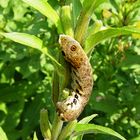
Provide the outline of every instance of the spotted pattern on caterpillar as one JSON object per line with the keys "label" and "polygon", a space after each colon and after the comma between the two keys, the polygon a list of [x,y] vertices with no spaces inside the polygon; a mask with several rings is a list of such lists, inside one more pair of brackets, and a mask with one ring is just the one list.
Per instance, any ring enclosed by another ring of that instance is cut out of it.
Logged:
{"label": "spotted pattern on caterpillar", "polygon": [[71,64],[71,75],[72,79],[71,88],[69,91],[70,94],[65,100],[57,102],[57,110],[58,114],[63,121],[71,121],[75,119],[80,115],[88,101],[91,93],[92,92],[93,82],[92,73],[92,69],[87,56],[86,54],[80,45],[76,40],[71,37],[67,35],[60,35],[59,39],[59,43],[60,45],[62,50],[62,54],[63,54],[65,59]]}

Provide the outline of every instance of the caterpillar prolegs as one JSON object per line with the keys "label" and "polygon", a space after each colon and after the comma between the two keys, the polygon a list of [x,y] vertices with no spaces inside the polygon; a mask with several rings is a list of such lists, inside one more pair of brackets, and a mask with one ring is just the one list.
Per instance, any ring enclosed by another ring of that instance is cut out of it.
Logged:
{"label": "caterpillar prolegs", "polygon": [[92,70],[92,69],[87,56],[86,54],[80,45],[76,40],[71,37],[67,35],[60,35],[59,39],[59,43],[61,47],[62,51],[62,53],[67,61],[71,64],[71,76],[72,78],[71,89],[69,90],[70,94],[66,99],[60,102],[57,102],[57,110],[59,115],[62,120],[67,121],[71,121],[75,119],[80,115],[88,101],[92,90],[93,85]]}

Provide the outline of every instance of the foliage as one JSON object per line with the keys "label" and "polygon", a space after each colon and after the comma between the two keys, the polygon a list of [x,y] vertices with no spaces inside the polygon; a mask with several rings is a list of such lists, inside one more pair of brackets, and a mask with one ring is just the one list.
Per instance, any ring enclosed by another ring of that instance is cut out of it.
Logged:
{"label": "foliage", "polygon": [[[109,139],[113,140],[120,139],[124,140],[127,139],[137,140],[140,136],[140,74],[140,44],[139,37],[140,31],[139,27],[140,21],[140,0],[115,0],[117,1],[97,0],[51,0],[47,1],[43,0],[0,0],[0,38],[1,42],[0,47],[0,132],[0,138],[7,140],[16,140],[20,139],[25,140],[40,140],[44,138],[55,140],[56,139],[60,140],[65,139],[78,140],[82,139],[103,140]],[[85,51],[88,55],[93,68],[94,86],[93,93],[87,106],[78,119],[63,125],[63,121],[58,118],[55,112],[55,105],[64,87],[66,87],[70,81],[69,66],[65,61],[59,50],[58,37],[60,33],[68,34],[76,38],[82,45]],[[47,109],[40,110],[43,108]]]}

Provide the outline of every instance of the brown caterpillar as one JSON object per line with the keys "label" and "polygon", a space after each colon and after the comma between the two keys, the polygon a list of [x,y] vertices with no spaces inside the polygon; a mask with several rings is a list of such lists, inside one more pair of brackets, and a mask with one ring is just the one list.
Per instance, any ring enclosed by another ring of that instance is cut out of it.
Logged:
{"label": "brown caterpillar", "polygon": [[62,120],[67,121],[71,121],[75,119],[80,115],[88,101],[92,90],[93,85],[92,70],[92,69],[87,56],[86,54],[78,42],[71,37],[67,35],[60,35],[59,39],[59,43],[61,47],[62,51],[62,53],[67,61],[71,64],[71,71],[72,81],[71,88],[69,91],[70,95],[66,99],[61,102],[57,102],[57,110],[59,115]]}

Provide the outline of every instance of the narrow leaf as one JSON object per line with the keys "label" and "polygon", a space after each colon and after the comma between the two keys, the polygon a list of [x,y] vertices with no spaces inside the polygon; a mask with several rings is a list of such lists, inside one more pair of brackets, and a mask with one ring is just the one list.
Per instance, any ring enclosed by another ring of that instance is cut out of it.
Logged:
{"label": "narrow leaf", "polygon": [[101,1],[97,0],[84,0],[83,5],[83,10],[82,8],[81,13],[79,17],[76,25],[75,34],[75,38],[81,45],[84,41],[85,37],[88,27],[91,17],[91,16],[93,13],[95,9],[96,8],[101,4],[107,0],[99,0]]}
{"label": "narrow leaf", "polygon": [[87,35],[86,34],[87,38],[93,34],[94,34],[99,31],[100,31],[103,25],[102,21],[100,20],[96,20],[95,23],[88,28]]}
{"label": "narrow leaf", "polygon": [[[89,11],[90,13],[94,11],[92,10],[94,10],[101,4],[105,2],[107,2],[107,0],[84,0],[83,3],[83,7],[85,11]],[[91,6],[92,4],[92,8]]]}
{"label": "narrow leaf", "polygon": [[0,138],[3,140],[8,140],[8,139],[5,133],[1,127],[0,128]]}
{"label": "narrow leaf", "polygon": [[82,8],[82,5],[80,0],[72,0],[72,17],[73,21],[72,19],[73,23],[74,28],[75,27],[77,20],[78,17]]}
{"label": "narrow leaf", "polygon": [[78,124],[85,124],[89,123],[92,119],[96,117],[98,114],[94,114],[89,116],[88,116],[79,121]]}
{"label": "narrow leaf", "polygon": [[73,136],[81,135],[91,133],[99,133],[111,135],[119,138],[122,140],[127,140],[125,138],[118,133],[113,130],[109,128],[93,124],[77,124],[76,128],[75,129],[75,133],[74,131]]}
{"label": "narrow leaf", "polygon": [[53,122],[52,129],[52,140],[58,140],[58,137],[61,131],[63,125],[63,121],[61,120],[60,119],[57,115],[56,115]]}
{"label": "narrow leaf", "polygon": [[71,7],[69,6],[63,6],[61,9],[61,15],[60,13],[61,21],[64,31],[64,33],[73,37],[73,30],[72,26],[71,11]]}
{"label": "narrow leaf", "polygon": [[132,140],[140,140],[140,136],[136,137],[131,139]]}
{"label": "narrow leaf", "polygon": [[38,140],[36,133],[37,132],[34,132],[33,139],[34,140]]}
{"label": "narrow leaf", "polygon": [[54,72],[53,78],[52,89],[52,100],[55,106],[56,106],[57,100],[58,102],[59,94],[59,76],[57,72],[55,70]]}
{"label": "narrow leaf", "polygon": [[[88,116],[79,121],[78,124],[88,124],[91,120],[97,116],[97,114],[93,114],[93,115]],[[74,137],[74,140],[82,140],[83,136],[84,135],[82,135]]]}
{"label": "narrow leaf", "polygon": [[47,17],[57,26],[58,26],[59,21],[60,23],[59,17],[57,13],[50,5],[46,0],[22,0],[25,2],[29,5],[34,8]]}
{"label": "narrow leaf", "polygon": [[47,48],[43,46],[43,41],[37,37],[36,36],[24,33],[19,33],[15,32],[9,33],[0,32],[0,35],[2,35],[9,39],[10,39],[15,42],[31,47],[35,49],[37,49],[43,53],[50,58],[56,67],[56,70],[57,68],[59,74],[63,73],[61,74],[63,74],[64,69],[62,65],[52,56],[49,54]]}
{"label": "narrow leaf", "polygon": [[132,33],[136,33],[140,34],[140,29],[138,29],[131,27],[124,27],[120,28],[110,28],[103,30],[100,31],[90,36],[86,39],[86,45],[85,49],[86,53],[89,53],[95,46],[101,42],[106,39],[110,39],[109,38],[118,36],[123,35],[131,35]]}
{"label": "narrow leaf", "polygon": [[60,134],[59,138],[57,139],[60,140],[64,140],[69,136],[71,135],[75,128],[77,123],[77,120],[76,120],[69,122],[66,127],[64,127]]}
{"label": "narrow leaf", "polygon": [[48,111],[46,109],[42,109],[40,112],[40,127],[42,134],[45,139],[51,139],[51,131],[50,124],[48,116]]}
{"label": "narrow leaf", "polygon": [[43,44],[42,40],[33,35],[28,34],[24,33],[13,32],[11,33],[4,33],[0,32],[1,35],[5,36],[5,37],[10,39],[14,41],[15,42],[28,46],[32,47],[33,48],[39,49],[39,51],[42,47],[42,43]]}

